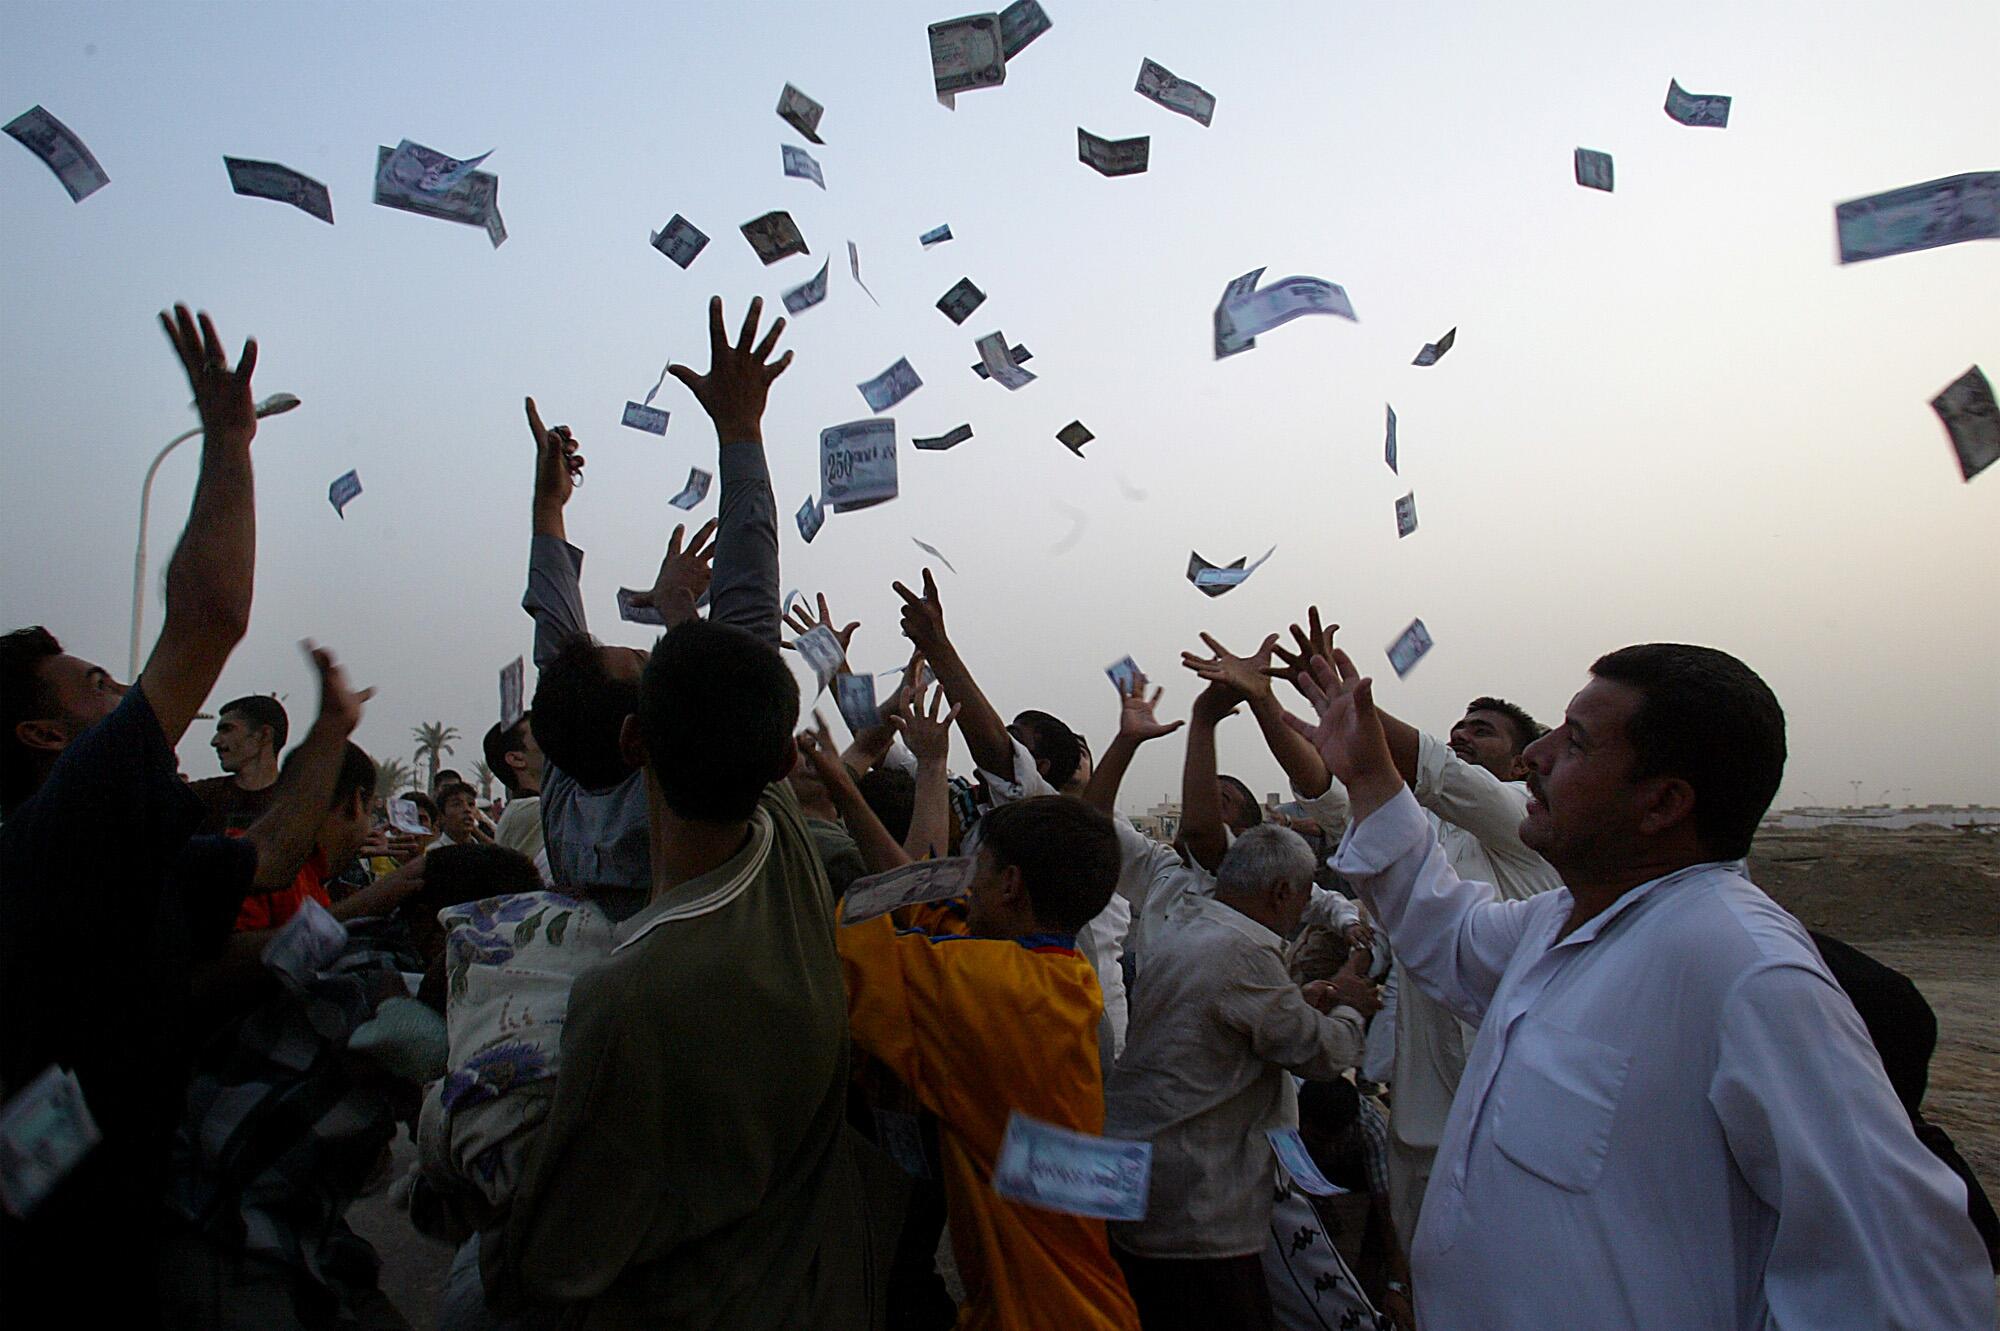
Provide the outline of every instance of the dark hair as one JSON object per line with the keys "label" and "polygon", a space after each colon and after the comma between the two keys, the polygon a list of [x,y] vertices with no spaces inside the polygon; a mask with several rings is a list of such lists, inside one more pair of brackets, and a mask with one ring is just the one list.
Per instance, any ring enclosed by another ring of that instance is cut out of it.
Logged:
{"label": "dark hair", "polygon": [[476,789],[468,783],[461,780],[442,784],[435,790],[435,799],[439,815],[453,797],[463,794],[471,799],[476,810],[478,803],[478,795]]}
{"label": "dark hair", "polygon": [[774,646],[741,628],[693,618],[671,629],[656,644],[640,681],[637,715],[650,770],[666,805],[684,819],[723,823],[749,818],[766,786],[786,773],[793,751],[793,733],[799,710],[798,684]]}
{"label": "dark hair", "polygon": [[1221,773],[1216,780],[1228,786],[1239,794],[1248,812],[1248,826],[1253,827],[1262,825],[1264,818],[1262,806],[1246,784],[1236,777]]}
{"label": "dark hair", "polygon": [[1014,725],[1021,741],[1038,762],[1048,762],[1045,780],[1058,790],[1076,774],[1085,751],[1081,738],[1063,722],[1049,713],[1030,709],[1016,715]]}
{"label": "dark hair", "polygon": [[483,740],[483,755],[488,768],[512,796],[518,794],[520,788],[512,766],[506,761],[507,755],[524,750],[531,717],[526,714],[509,729],[496,722],[486,733]]}
{"label": "dark hair", "polygon": [[1073,934],[1104,910],[1115,887],[1121,864],[1117,835],[1110,816],[1071,796],[1044,796],[1001,805],[981,820],[982,848],[991,851],[998,866],[1018,868],[1038,921],[1052,929]]}
{"label": "dark hair", "polygon": [[1695,794],[1694,825],[1706,854],[1731,860],[1748,855],[1757,826],[1780,786],[1786,757],[1785,723],[1781,705],[1764,681],[1737,658],[1715,649],[1685,644],[1655,643],[1627,647],[1601,657],[1590,668],[1595,677],[1636,688],[1643,697],[1626,730],[1634,755],[1632,780],[1668,775],[1686,781]]}
{"label": "dark hair", "polygon": [[1298,1115],[1301,1126],[1325,1137],[1335,1137],[1348,1130],[1357,1120],[1359,1113],[1359,1091],[1351,1082],[1342,1078],[1326,1081],[1308,1080],[1298,1087]]}
{"label": "dark hair", "polygon": [[492,897],[540,891],[544,886],[533,861],[517,851],[493,843],[451,845],[428,852],[424,861],[424,886],[413,898],[430,916],[447,907]]}
{"label": "dark hair", "polygon": [[43,662],[63,654],[58,640],[43,626],[30,626],[0,636],[0,723],[4,723],[4,736],[0,736],[0,808],[10,813],[30,796],[38,786],[39,762],[38,754],[19,739],[16,728],[24,722],[41,719],[56,709],[58,700],[40,673]]}
{"label": "dark hair", "polygon": [[[327,804],[329,810],[338,809],[359,796],[365,809],[373,794],[377,777],[376,765],[370,757],[350,740],[344,744],[341,763],[336,773],[332,792]],[[280,765],[281,780],[293,771],[299,760],[300,750],[294,750]]]}
{"label": "dark hair", "polygon": [[451,786],[470,784],[464,776],[455,769],[447,768],[440,768],[436,773],[433,784],[433,793],[440,794]]}
{"label": "dark hair", "polygon": [[625,717],[638,711],[640,684],[612,677],[604,667],[601,644],[586,634],[571,635],[547,663],[539,667],[537,687],[532,701],[531,728],[538,744],[549,762],[588,789],[603,789],[624,780],[631,770],[622,755],[619,738]]}
{"label": "dark hair", "polygon": [[897,768],[876,767],[859,778],[857,785],[865,801],[893,838],[900,843],[907,838],[914,813],[916,781],[908,772]]}
{"label": "dark hair", "polygon": [[437,820],[441,812],[437,802],[427,793],[413,788],[399,797],[413,804],[430,817],[433,822]]}
{"label": "dark hair", "polygon": [[1482,696],[1471,700],[1466,709],[1467,714],[1477,711],[1493,712],[1505,717],[1515,735],[1514,751],[1517,755],[1529,745],[1547,733],[1548,728],[1539,722],[1523,708],[1506,700],[1490,696]]}
{"label": "dark hair", "polygon": [[227,716],[233,713],[241,715],[251,728],[269,728],[272,732],[273,754],[283,751],[289,736],[289,723],[287,711],[274,695],[250,695],[233,700],[219,709],[218,716]]}

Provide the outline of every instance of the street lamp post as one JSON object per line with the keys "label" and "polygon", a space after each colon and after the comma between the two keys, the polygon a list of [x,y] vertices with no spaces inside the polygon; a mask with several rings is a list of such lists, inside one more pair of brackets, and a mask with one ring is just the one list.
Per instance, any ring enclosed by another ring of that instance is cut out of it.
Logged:
{"label": "street lamp post", "polygon": [[[203,432],[197,425],[175,437],[164,446],[152,461],[143,481],[135,556],[128,671],[126,677],[128,683],[137,681],[139,675],[145,575],[147,563],[147,536],[151,489],[157,472],[166,458],[177,446]],[[259,419],[293,410],[301,404],[300,398],[288,393],[275,393],[256,404],[255,415]]]}

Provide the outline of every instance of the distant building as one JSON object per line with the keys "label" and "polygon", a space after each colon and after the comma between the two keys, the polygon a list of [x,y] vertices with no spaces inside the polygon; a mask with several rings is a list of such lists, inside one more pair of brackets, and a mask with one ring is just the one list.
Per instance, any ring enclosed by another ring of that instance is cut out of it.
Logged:
{"label": "distant building", "polygon": [[1839,825],[1894,830],[1923,826],[1954,828],[2000,828],[2000,806],[1930,804],[1923,806],[1891,807],[1883,804],[1858,807],[1804,806],[1768,812],[1760,826],[1765,829],[1804,829]]}

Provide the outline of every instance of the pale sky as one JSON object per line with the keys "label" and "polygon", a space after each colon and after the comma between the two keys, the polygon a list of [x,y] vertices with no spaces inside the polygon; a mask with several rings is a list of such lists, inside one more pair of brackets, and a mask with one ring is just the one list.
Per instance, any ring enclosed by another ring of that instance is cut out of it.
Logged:
{"label": "pale sky", "polygon": [[[834,257],[831,296],[786,332],[798,361],[775,388],[765,430],[782,519],[784,580],[863,621],[854,664],[884,671],[905,659],[890,580],[917,578],[923,538],[958,567],[938,574],[953,635],[1000,710],[1044,707],[1106,747],[1117,707],[1102,667],[1128,653],[1167,685],[1163,713],[1180,718],[1198,689],[1177,658],[1206,629],[1240,651],[1319,602],[1391,711],[1441,734],[1473,695],[1497,692],[1554,721],[1598,653],[1638,640],[1693,640],[1733,651],[1766,677],[1789,713],[1791,759],[1780,800],[2000,800],[2000,473],[1964,484],[1929,399],[1976,361],[2000,379],[2000,243],[1980,242],[1841,268],[1835,261],[1835,202],[2000,163],[2000,6],[1981,0],[1902,5],[1721,0],[1658,6],[1044,1],[1055,27],[952,113],[932,98],[925,26],[958,11],[908,3],[15,4],[4,7],[0,121],[40,102],[88,142],[112,182],[80,205],[18,144],[0,141],[0,386],[15,432],[0,464],[0,627],[45,622],[76,652],[123,671],[139,483],[155,449],[193,422],[183,376],[152,316],[177,298],[212,310],[226,340],[261,339],[256,389],[305,399],[258,435],[259,555],[254,622],[215,695],[284,692],[301,733],[316,703],[297,639],[318,638],[379,692],[357,737],[377,758],[409,758],[413,725],[441,718],[466,736],[450,763],[469,771],[498,708],[497,671],[532,643],[522,592],[532,451],[520,414],[524,393],[583,438],[590,479],[570,509],[594,627],[611,642],[646,641],[616,618],[615,588],[649,582],[691,464],[713,469],[713,433],[690,395],[669,379],[665,439],[619,427],[670,357],[705,365],[705,299],[776,298]],[[897,409],[902,496],[800,541],[789,517],[816,485],[818,430],[869,414],[855,386],[904,355],[926,383]],[[459,157],[492,149],[509,242],[370,203],[375,147],[408,137]],[[1360,320],[1302,319],[1215,363],[1209,314],[1228,280],[1256,266],[1341,282]],[[224,154],[285,162],[331,187],[337,226],[228,190]],[[800,142],[772,111],[787,80],[825,104],[824,191],[780,174],[780,144]],[[195,443],[163,466],[154,494],[148,632],[196,471]],[[1211,129],[1171,114],[1131,91],[1146,56],[1218,97]],[[1106,180],[1076,161],[1076,127],[1153,138],[1149,173]],[[1038,381],[1013,394],[971,375],[975,338],[997,328],[1034,351]],[[813,252],[762,269],[736,227],[771,208],[791,210]],[[1661,112],[1668,81],[1736,98],[1727,131],[1684,129]],[[1190,549],[1222,563],[1279,548],[1249,583],[1212,601],[1183,580]],[[1178,789],[1179,739],[1145,749],[1121,800],[1132,811]],[[1224,726],[1222,764],[1263,794],[1280,782],[1247,717]],[[646,244],[679,211],[713,238],[686,273]],[[1399,682],[1383,649],[1417,615],[1438,646]],[[1615,155],[1615,195],[1572,183],[1576,146]],[[962,328],[932,306],[963,275],[990,294]],[[906,447],[965,421],[977,437],[946,455]],[[1383,403],[1400,416],[1401,477],[1382,463]],[[337,519],[326,487],[354,467],[366,491]],[[1098,435],[1079,461],[1053,439],[1074,418]],[[181,749],[191,774],[216,771],[200,724]],[[1413,488],[1421,529],[1398,541],[1392,504]],[[1409,360],[1454,324],[1457,347],[1432,369]],[[879,309],[846,275],[851,238]],[[925,253],[917,235],[943,222],[958,239]]]}

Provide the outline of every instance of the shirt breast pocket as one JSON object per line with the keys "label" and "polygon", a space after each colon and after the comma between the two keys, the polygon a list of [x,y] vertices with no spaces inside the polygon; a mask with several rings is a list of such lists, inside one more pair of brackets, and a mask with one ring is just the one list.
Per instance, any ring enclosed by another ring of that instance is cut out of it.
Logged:
{"label": "shirt breast pocket", "polygon": [[1493,1141],[1506,1159],[1546,1182],[1570,1192],[1588,1193],[1599,1179],[1632,1056],[1613,1047],[1528,1017],[1509,1040],[1495,1085]]}

